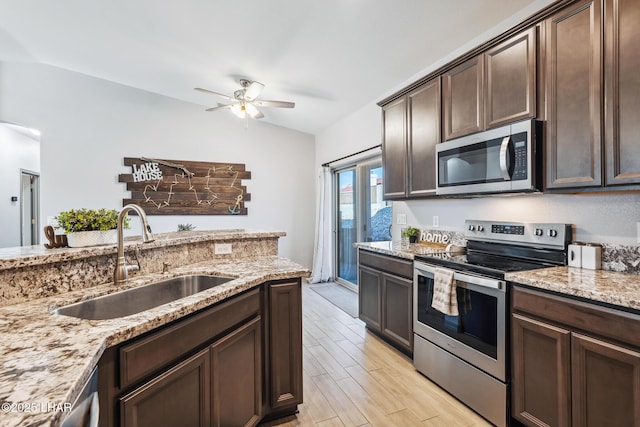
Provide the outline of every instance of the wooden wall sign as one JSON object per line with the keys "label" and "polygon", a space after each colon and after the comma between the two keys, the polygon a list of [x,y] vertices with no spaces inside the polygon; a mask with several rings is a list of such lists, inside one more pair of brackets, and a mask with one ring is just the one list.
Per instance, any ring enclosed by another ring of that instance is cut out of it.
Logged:
{"label": "wooden wall sign", "polygon": [[245,170],[245,164],[155,159],[143,157],[139,158],[124,157],[124,165],[132,167],[132,174],[119,174],[119,181],[127,184],[127,191],[131,191],[131,198],[123,200],[123,205],[134,203],[143,207],[147,215],[247,215],[246,201],[250,201],[250,195],[242,184],[242,179],[251,179],[251,172]]}

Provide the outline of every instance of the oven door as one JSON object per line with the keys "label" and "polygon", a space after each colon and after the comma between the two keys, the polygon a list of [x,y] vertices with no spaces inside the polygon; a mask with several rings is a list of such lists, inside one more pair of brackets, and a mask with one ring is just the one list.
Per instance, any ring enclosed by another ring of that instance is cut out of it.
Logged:
{"label": "oven door", "polygon": [[446,315],[432,308],[435,266],[418,262],[414,262],[414,333],[502,381],[506,382],[505,340],[506,304],[506,281],[463,273],[455,272],[454,277],[456,288],[459,316]]}

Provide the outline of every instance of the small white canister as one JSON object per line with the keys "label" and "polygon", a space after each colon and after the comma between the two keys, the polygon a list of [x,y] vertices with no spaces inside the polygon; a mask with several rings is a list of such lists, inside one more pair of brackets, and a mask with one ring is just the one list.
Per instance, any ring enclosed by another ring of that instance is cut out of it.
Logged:
{"label": "small white canister", "polygon": [[582,268],[596,270],[601,269],[602,247],[600,244],[592,243],[588,243],[582,247],[582,254],[581,258]]}
{"label": "small white canister", "polygon": [[582,250],[585,244],[578,242],[572,242],[568,247],[568,266],[573,267],[578,267],[578,268],[582,267]]}

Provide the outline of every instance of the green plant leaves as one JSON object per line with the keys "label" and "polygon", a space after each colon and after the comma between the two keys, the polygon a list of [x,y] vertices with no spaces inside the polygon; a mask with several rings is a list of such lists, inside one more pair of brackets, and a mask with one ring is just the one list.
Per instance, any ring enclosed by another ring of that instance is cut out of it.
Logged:
{"label": "green plant leaves", "polygon": [[[59,227],[64,229],[66,233],[101,230],[104,231],[117,228],[118,217],[119,213],[117,210],[101,208],[102,209],[89,209],[84,208],[80,209],[74,209],[60,212],[55,218]],[[123,224],[127,229],[129,225],[129,219],[125,216]]]}

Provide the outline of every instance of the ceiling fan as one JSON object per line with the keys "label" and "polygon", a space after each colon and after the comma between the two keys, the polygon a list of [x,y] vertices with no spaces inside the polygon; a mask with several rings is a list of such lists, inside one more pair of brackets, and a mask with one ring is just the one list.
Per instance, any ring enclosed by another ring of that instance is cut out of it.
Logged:
{"label": "ceiling fan", "polygon": [[230,96],[217,92],[201,88],[193,88],[196,90],[202,92],[216,95],[233,102],[229,104],[218,104],[218,106],[206,109],[205,111],[214,111],[228,109],[232,111],[236,116],[246,119],[250,117],[254,119],[260,119],[264,117],[263,113],[256,107],[294,108],[296,103],[283,101],[263,100],[257,100],[264,87],[262,83],[245,79],[240,79],[241,89],[237,90]]}

